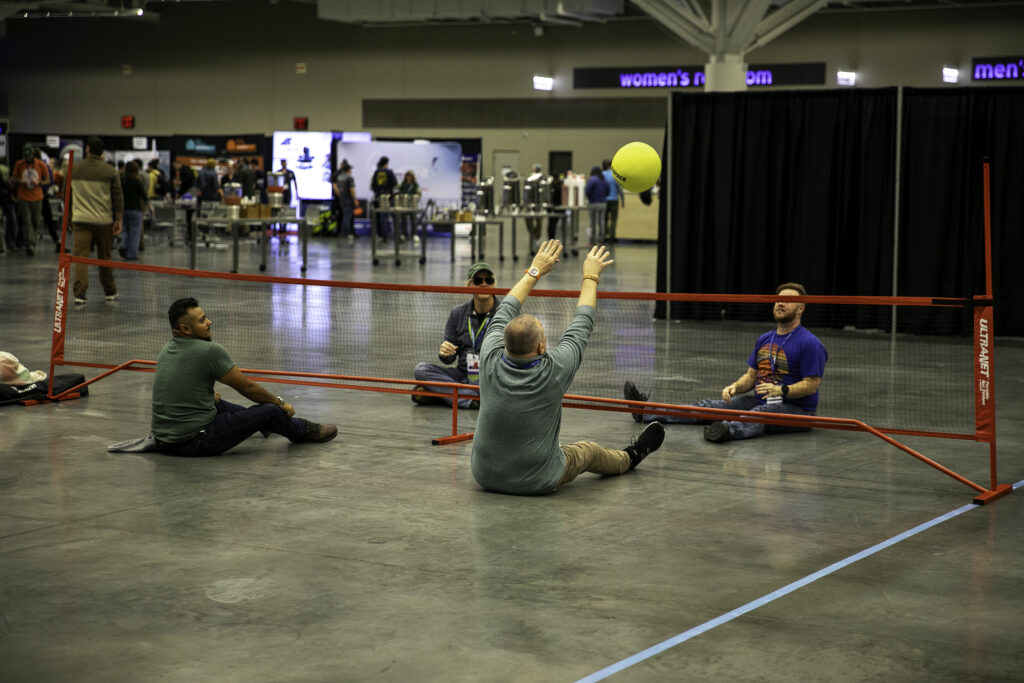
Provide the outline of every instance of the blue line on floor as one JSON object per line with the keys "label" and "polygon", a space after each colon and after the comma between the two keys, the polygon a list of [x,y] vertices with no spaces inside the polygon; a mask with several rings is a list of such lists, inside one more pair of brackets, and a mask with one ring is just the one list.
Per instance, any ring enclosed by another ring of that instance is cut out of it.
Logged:
{"label": "blue line on floor", "polygon": [[[843,568],[963,513],[981,506],[971,503],[951,511],[842,560],[705,623],[677,635],[579,680],[575,683],[592,683],[599,681],[668,649],[739,617]],[[1014,490],[1024,484],[1023,480],[1013,485]]]}

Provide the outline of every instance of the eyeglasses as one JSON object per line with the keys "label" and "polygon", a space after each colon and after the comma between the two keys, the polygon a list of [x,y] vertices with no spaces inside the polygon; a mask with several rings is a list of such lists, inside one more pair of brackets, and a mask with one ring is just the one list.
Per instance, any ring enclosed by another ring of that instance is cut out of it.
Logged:
{"label": "eyeglasses", "polygon": [[495,282],[495,278],[492,276],[477,276],[473,278],[473,283],[478,286],[485,283],[492,286]]}

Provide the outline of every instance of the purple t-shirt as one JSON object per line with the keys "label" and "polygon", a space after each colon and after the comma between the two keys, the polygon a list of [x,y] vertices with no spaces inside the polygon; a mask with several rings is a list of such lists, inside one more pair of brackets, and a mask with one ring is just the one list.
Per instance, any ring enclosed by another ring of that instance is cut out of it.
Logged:
{"label": "purple t-shirt", "polygon": [[[823,376],[828,355],[824,346],[815,335],[802,326],[798,326],[790,334],[778,335],[774,329],[760,336],[748,360],[748,366],[756,370],[756,383],[766,383],[792,385],[808,377]],[[818,400],[818,391],[807,396],[796,398],[785,397],[784,402],[797,406],[809,412],[816,411]],[[755,394],[760,403],[765,404],[767,399]]]}

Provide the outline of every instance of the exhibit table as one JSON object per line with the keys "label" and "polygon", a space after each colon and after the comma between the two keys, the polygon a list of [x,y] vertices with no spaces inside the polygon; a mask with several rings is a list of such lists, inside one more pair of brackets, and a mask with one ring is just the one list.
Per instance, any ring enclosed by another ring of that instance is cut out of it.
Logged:
{"label": "exhibit table", "polygon": [[[412,219],[414,228],[418,225],[420,241],[419,260],[420,266],[426,262],[426,221],[416,219],[425,213],[425,208],[400,208],[376,209],[371,206],[369,215],[371,230],[371,243],[372,261],[375,266],[379,264],[378,253],[378,243],[379,237],[377,233],[375,215],[392,215],[394,226],[393,232],[395,265],[401,265],[401,255],[399,238],[400,222]],[[406,254],[414,254],[417,252],[406,250]]]}
{"label": "exhibit table", "polygon": [[[561,226],[562,240],[565,255],[578,256],[578,222],[579,210],[587,207],[566,206],[553,208],[550,212],[515,212],[507,214],[511,219],[511,247],[513,260],[518,262],[517,243],[517,219],[543,219],[558,218]],[[542,236],[547,234],[547,226],[542,224],[541,229]],[[571,216],[571,221],[565,220],[568,212]],[[499,258],[504,261],[503,254]]]}
{"label": "exhibit table", "polygon": [[497,225],[499,229],[499,251],[502,255],[500,257],[503,261],[503,237],[504,223],[499,218],[474,217],[472,221],[459,221],[437,220],[431,221],[431,225],[447,227],[451,232],[450,249],[450,261],[455,263],[455,246],[456,240],[455,225],[467,224],[472,227],[469,235],[471,248],[471,257],[473,261],[484,260],[484,255],[486,243],[486,225]]}
{"label": "exhibit table", "polygon": [[197,245],[196,230],[199,226],[206,225],[211,227],[222,226],[227,228],[232,238],[232,273],[238,273],[240,229],[244,227],[258,227],[260,231],[261,261],[259,267],[261,272],[266,270],[270,226],[279,224],[296,223],[299,229],[299,239],[302,250],[302,259],[301,272],[305,273],[307,269],[308,252],[309,222],[304,218],[296,218],[291,214],[287,216],[280,215],[258,218],[230,218],[223,216],[198,218],[189,226],[190,256],[191,270],[196,268]]}

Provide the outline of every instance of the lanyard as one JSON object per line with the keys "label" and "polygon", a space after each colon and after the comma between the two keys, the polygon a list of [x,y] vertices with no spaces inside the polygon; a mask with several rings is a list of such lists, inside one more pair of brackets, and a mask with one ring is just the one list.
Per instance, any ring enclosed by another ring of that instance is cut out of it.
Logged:
{"label": "lanyard", "polygon": [[474,332],[472,325],[471,315],[467,317],[467,325],[471,339],[471,346],[475,352],[477,348],[476,340],[482,337],[481,333],[489,322],[491,315],[489,311],[474,334]]}
{"label": "lanyard", "polygon": [[508,359],[504,353],[502,355],[502,360],[505,364],[514,369],[519,370],[523,370],[530,369],[536,366],[541,362],[542,358],[538,358],[535,360],[528,363],[522,365],[513,363],[512,361]]}
{"label": "lanyard", "polygon": [[776,376],[776,362],[779,354],[792,335],[795,331],[794,328],[786,337],[775,351],[774,357],[772,354],[772,350],[774,346],[776,335],[774,329],[772,332],[772,336],[769,347],[769,354],[772,376],[774,379]]}

